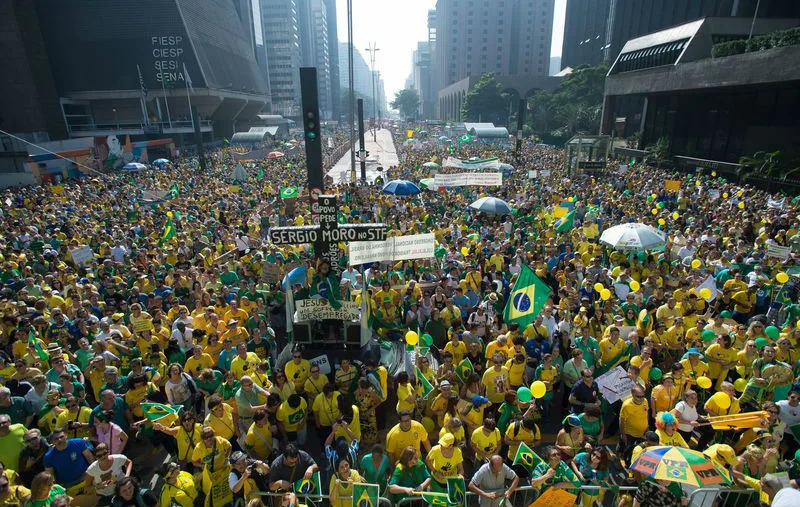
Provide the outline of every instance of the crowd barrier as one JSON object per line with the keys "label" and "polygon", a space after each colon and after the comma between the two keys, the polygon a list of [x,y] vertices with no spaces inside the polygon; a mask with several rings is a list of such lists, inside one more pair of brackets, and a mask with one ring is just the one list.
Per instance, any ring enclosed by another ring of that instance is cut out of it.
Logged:
{"label": "crowd barrier", "polygon": [[[700,488],[689,492],[688,497],[688,507],[745,507],[758,498],[758,494],[753,489],[719,488]],[[602,498],[602,506],[616,506],[618,494],[626,494],[634,495],[638,488],[634,486],[622,486],[613,488],[602,486],[582,486],[579,492]],[[516,489],[509,500],[510,506],[528,506],[535,501],[539,493],[539,489],[531,486],[523,486]],[[405,498],[394,504],[387,498],[379,496],[379,507],[424,507],[428,504],[420,497]],[[323,504],[330,505],[329,495],[306,496],[298,495],[299,499],[310,506],[319,506]],[[283,493],[269,492],[258,492],[262,498],[269,498],[270,502],[264,502],[273,507],[279,507]],[[480,496],[471,491],[467,491],[465,507],[480,507]],[[583,495],[578,494],[578,503]],[[340,497],[342,501],[351,497]],[[495,505],[501,506],[499,501]]]}

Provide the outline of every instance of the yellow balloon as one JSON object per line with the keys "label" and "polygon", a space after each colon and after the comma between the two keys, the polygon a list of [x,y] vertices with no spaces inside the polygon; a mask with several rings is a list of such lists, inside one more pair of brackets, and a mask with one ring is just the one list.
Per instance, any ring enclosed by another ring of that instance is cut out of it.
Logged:
{"label": "yellow balloon", "polygon": [[697,269],[701,267],[702,263],[699,259],[694,259],[691,263],[691,267],[695,269]]}
{"label": "yellow balloon", "polygon": [[604,288],[603,284],[598,282],[599,283],[594,284],[594,286],[593,287],[596,292],[600,292],[605,289]]}
{"label": "yellow balloon", "polygon": [[600,291],[600,296],[603,301],[606,301],[610,299],[611,295],[611,293],[609,289],[602,289],[604,290]]}
{"label": "yellow balloon", "polygon": [[654,194],[651,194],[652,199],[656,199],[657,198],[657,194],[653,193]]}
{"label": "yellow balloon", "polygon": [[700,180],[696,180],[696,186],[699,186],[697,187],[701,186],[701,182]]}
{"label": "yellow balloon", "polygon": [[701,376],[697,378],[697,384],[700,388],[707,389],[711,387],[712,383],[711,379],[705,376]]}
{"label": "yellow balloon", "polygon": [[716,171],[712,171],[711,175],[712,177],[716,177],[717,175]]}
{"label": "yellow balloon", "polygon": [[672,214],[673,221],[674,220],[678,220],[680,217],[679,213],[676,212]]}
{"label": "yellow balloon", "polygon": [[731,403],[731,398],[727,393],[723,392],[716,392],[710,399],[714,401],[717,406],[722,410],[726,410],[730,407]]}
{"label": "yellow balloon", "polygon": [[745,389],[747,385],[747,380],[743,378],[740,378],[735,381],[734,382],[734,387],[737,392],[744,392]]}
{"label": "yellow balloon", "polygon": [[776,280],[780,283],[784,283],[788,282],[789,278],[788,274],[784,272],[781,272],[776,275]]}
{"label": "yellow balloon", "polygon": [[663,218],[659,218],[658,220],[658,224],[662,226],[663,226],[667,223],[666,222]]}
{"label": "yellow balloon", "polygon": [[408,331],[405,336],[405,340],[408,345],[414,346],[418,343],[419,339],[419,337],[417,333],[413,331]]}
{"label": "yellow balloon", "polygon": [[729,193],[725,192],[722,195],[723,198],[727,199],[729,197]]}
{"label": "yellow balloon", "polygon": [[741,197],[743,194],[743,190],[739,190],[736,195],[739,197]]}
{"label": "yellow balloon", "polygon": [[534,398],[539,399],[543,398],[546,393],[546,385],[541,381],[536,381],[531,384],[530,390]]}
{"label": "yellow balloon", "polygon": [[469,254],[470,250],[468,247],[462,247],[461,250],[462,255],[466,258]]}
{"label": "yellow balloon", "polygon": [[638,291],[640,288],[640,283],[634,280],[630,282],[629,283],[629,288],[632,289],[630,290],[635,292]]}
{"label": "yellow balloon", "polygon": [[657,215],[658,214],[658,210],[655,208],[654,207],[651,211],[651,212],[653,215]]}
{"label": "yellow balloon", "polygon": [[702,288],[699,293],[700,297],[706,300],[710,299],[712,294],[710,290],[711,289],[706,288]]}
{"label": "yellow balloon", "polygon": [[170,211],[166,212],[166,214],[168,217],[172,217],[173,215],[174,214]]}
{"label": "yellow balloon", "polygon": [[744,202],[739,202],[737,205],[738,208],[740,209],[744,209],[745,207],[745,206]]}

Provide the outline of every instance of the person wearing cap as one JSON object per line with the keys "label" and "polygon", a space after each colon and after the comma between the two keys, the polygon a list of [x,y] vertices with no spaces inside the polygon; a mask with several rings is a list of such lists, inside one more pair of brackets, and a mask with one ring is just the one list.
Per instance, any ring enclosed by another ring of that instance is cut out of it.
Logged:
{"label": "person wearing cap", "polygon": [[755,478],[734,469],[731,474],[733,479],[740,485],[744,487],[753,489],[758,495],[761,505],[771,505],[773,499],[776,495],[783,487],[781,480],[774,474],[765,474],[759,478]]}
{"label": "person wearing cap", "polygon": [[430,472],[433,479],[431,486],[433,491],[443,492],[447,492],[447,479],[450,477],[463,476],[464,472],[463,461],[463,456],[460,448],[455,446],[455,437],[449,433],[445,433],[439,440],[439,444],[432,447],[425,458],[425,462]]}
{"label": "person wearing cap", "polygon": [[222,333],[220,338],[223,340],[230,339],[234,345],[247,342],[249,338],[249,334],[246,328],[242,327],[240,319],[232,318],[227,321],[227,329]]}
{"label": "person wearing cap", "polygon": [[194,476],[190,472],[182,470],[180,464],[171,462],[164,465],[160,472],[163,483],[159,500],[161,505],[174,505],[180,507],[194,507],[198,494],[197,487]]}
{"label": "person wearing cap", "polygon": [[236,451],[231,454],[230,461],[231,467],[228,482],[234,501],[243,504],[259,497],[256,493],[260,490],[259,484],[261,476],[265,478],[269,472],[269,466],[261,460],[252,459],[248,458],[248,455],[240,451]]}
{"label": "person wearing cap", "polygon": [[386,449],[392,462],[397,464],[400,455],[406,447],[412,447],[419,452],[421,445],[428,452],[432,448],[428,439],[428,433],[420,422],[413,420],[411,412],[403,411],[398,414],[399,418],[399,422],[394,427],[390,429],[386,436]]}

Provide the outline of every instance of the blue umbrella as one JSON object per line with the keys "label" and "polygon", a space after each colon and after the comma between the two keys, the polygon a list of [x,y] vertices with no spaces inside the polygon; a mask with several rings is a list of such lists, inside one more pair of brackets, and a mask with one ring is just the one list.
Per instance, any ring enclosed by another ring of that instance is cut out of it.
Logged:
{"label": "blue umbrella", "polygon": [[169,164],[171,162],[170,161],[164,158],[160,158],[153,161],[152,164],[157,166]]}
{"label": "blue umbrella", "polygon": [[283,281],[282,286],[285,291],[287,280],[293,285],[296,284],[302,284],[306,282],[307,274],[306,267],[302,266],[295,268],[286,275]]}
{"label": "blue umbrella", "polygon": [[392,180],[385,184],[382,190],[385,193],[398,196],[415,195],[421,193],[420,189],[417,185],[410,181],[404,180]]}
{"label": "blue umbrella", "polygon": [[446,142],[450,140],[447,136],[440,136],[439,135],[438,140],[442,142]]}
{"label": "blue umbrella", "polygon": [[148,167],[143,164],[135,162],[131,162],[124,165],[122,169],[128,171],[139,171],[147,169],[147,168]]}
{"label": "blue umbrella", "polygon": [[484,213],[491,214],[506,214],[511,213],[511,208],[506,202],[501,199],[493,197],[483,197],[472,203],[470,207]]}

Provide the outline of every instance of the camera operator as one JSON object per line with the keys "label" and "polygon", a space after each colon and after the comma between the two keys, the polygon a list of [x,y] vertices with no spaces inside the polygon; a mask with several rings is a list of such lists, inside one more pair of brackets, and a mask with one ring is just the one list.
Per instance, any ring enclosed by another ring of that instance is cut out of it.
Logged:
{"label": "camera operator", "polygon": [[251,493],[268,490],[269,482],[268,483],[269,466],[265,463],[259,460],[254,460],[247,457],[247,455],[240,451],[236,451],[231,455],[230,462],[232,466],[229,478],[229,485],[233,494],[234,504],[244,504],[251,500]]}

